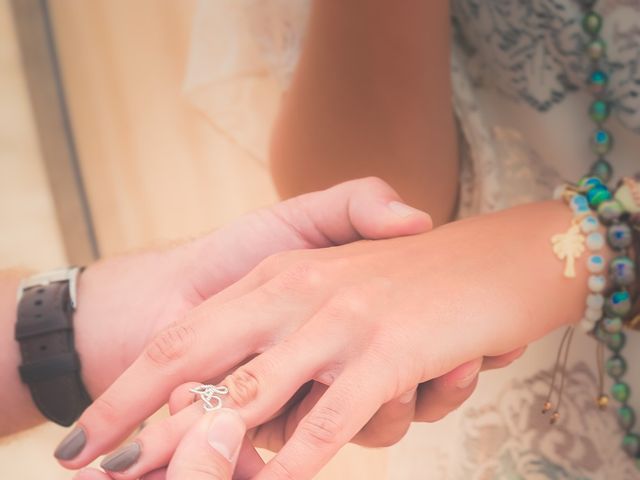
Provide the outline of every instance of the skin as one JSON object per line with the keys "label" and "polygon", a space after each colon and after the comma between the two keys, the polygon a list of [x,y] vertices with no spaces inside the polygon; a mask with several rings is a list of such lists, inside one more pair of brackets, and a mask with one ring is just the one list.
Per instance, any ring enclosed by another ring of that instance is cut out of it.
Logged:
{"label": "skin", "polygon": [[[235,222],[204,237],[164,249],[159,249],[108,259],[89,266],[80,277],[78,291],[78,308],[74,316],[74,331],[77,349],[80,355],[84,382],[93,398],[98,397],[134,360],[157,333],[171,323],[182,318],[195,307],[230,286],[270,255],[281,251],[324,247],[366,238],[381,238],[424,232],[431,227],[431,218],[422,211],[410,209],[402,217],[389,208],[389,204],[400,200],[396,193],[383,182],[376,179],[365,179],[340,185],[326,191],[305,195],[247,215]],[[20,380],[17,370],[20,360],[19,349],[13,335],[17,305],[16,293],[21,279],[31,274],[24,270],[0,272],[0,378],[5,387],[0,392],[0,401],[4,406],[0,419],[0,436],[8,435],[43,422],[44,418],[33,404],[28,388]],[[107,343],[111,348],[102,348]]]}
{"label": "skin", "polygon": [[[587,273],[584,262],[578,262],[578,277],[571,281],[562,276],[563,266],[550,251],[549,237],[568,228],[572,214],[562,202],[551,201],[524,206],[448,224],[429,233],[403,238],[356,243],[322,250],[289,252],[270,257],[225,293],[201,304],[180,322],[160,333],[126,372],[80,417],[79,424],[87,432],[88,444],[76,458],[62,464],[78,469],[123,441],[140,421],[149,416],[183,381],[221,381],[231,389],[225,405],[235,407],[250,428],[272,421],[281,430],[261,429],[252,437],[259,444],[279,436],[284,444],[277,455],[254,477],[261,480],[312,478],[331,457],[369,423],[382,406],[467,362],[512,351],[581,316],[587,291]],[[117,479],[131,479],[166,465],[183,435],[202,414],[199,403],[184,408],[169,419],[146,428],[135,439],[143,447],[139,460],[127,471],[110,475]],[[311,381],[316,382],[293,410],[287,408],[289,400]],[[225,373],[239,363],[245,364],[223,379]],[[209,342],[215,335],[226,342]]]}
{"label": "skin", "polygon": [[284,198],[319,189],[350,179],[373,175],[383,179],[399,191],[409,203],[430,212],[436,225],[449,221],[455,212],[459,176],[458,142],[451,99],[449,2],[444,0],[409,0],[391,3],[384,0],[314,0],[301,56],[274,128],[271,149],[272,174],[279,192]]}

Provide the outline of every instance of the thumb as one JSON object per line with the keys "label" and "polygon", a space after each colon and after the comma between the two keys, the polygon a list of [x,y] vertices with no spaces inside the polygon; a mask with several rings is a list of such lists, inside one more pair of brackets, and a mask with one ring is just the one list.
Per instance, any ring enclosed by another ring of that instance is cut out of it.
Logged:
{"label": "thumb", "polygon": [[246,426],[241,418],[233,409],[221,409],[204,415],[184,436],[174,454],[167,471],[167,480],[231,480],[235,468],[246,430]]}

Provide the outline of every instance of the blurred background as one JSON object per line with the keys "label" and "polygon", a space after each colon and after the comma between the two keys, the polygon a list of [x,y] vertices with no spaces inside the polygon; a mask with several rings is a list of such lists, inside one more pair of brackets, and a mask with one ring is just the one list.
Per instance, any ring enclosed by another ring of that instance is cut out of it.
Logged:
{"label": "blurred background", "polygon": [[[222,133],[184,97],[183,88],[196,0],[0,0],[0,187],[0,268],[20,266],[43,270],[69,264],[85,264],[93,259],[205,232],[251,209],[274,202],[276,197],[265,165]],[[0,479],[47,480],[69,479],[73,475],[58,467],[51,454],[65,432],[61,427],[47,425],[0,442]],[[391,456],[387,451],[349,447],[317,478],[386,478]],[[401,454],[420,456],[417,451]]]}

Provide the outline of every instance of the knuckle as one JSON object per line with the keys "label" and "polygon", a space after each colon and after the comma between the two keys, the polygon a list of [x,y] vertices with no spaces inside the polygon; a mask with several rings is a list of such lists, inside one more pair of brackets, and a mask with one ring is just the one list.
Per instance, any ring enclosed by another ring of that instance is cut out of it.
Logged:
{"label": "knuckle", "polygon": [[122,420],[122,413],[116,406],[119,402],[112,401],[107,394],[105,394],[97,398],[90,406],[85,417],[90,417],[86,423],[98,422],[105,425],[118,425]]}
{"label": "knuckle", "polygon": [[308,418],[300,425],[301,431],[307,441],[314,447],[321,447],[338,443],[340,434],[343,431],[344,423],[342,414],[335,408],[328,406],[320,406],[309,414]]}
{"label": "knuckle", "polygon": [[325,272],[320,263],[311,261],[298,261],[288,268],[278,277],[277,288],[281,291],[296,294],[307,294],[315,290],[322,283],[326,276]]}
{"label": "knuckle", "polygon": [[145,350],[145,355],[155,366],[164,367],[175,364],[188,354],[196,339],[196,333],[192,325],[185,323],[171,325],[160,332],[156,336]]}
{"label": "knuckle", "polygon": [[389,188],[388,184],[383,180],[379,177],[375,176],[368,176],[355,181],[365,189],[374,189]]}
{"label": "knuckle", "polygon": [[229,390],[228,394],[232,401],[239,406],[245,406],[256,398],[257,398],[260,390],[260,382],[257,374],[249,367],[243,366],[227,377],[223,383]]}
{"label": "knuckle", "polygon": [[325,313],[331,318],[338,320],[343,320],[347,318],[366,317],[370,307],[370,299],[366,294],[365,289],[360,287],[351,287],[335,295],[325,308]]}
{"label": "knuckle", "polygon": [[287,265],[292,261],[290,252],[277,252],[265,258],[256,266],[255,271],[261,278],[269,278],[279,273]]}

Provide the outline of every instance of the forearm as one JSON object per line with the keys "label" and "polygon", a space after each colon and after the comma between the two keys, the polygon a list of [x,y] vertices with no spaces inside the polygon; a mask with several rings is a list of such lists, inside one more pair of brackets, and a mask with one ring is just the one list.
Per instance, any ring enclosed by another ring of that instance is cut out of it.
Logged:
{"label": "forearm", "polygon": [[18,367],[20,363],[20,353],[18,344],[14,338],[14,332],[17,310],[17,291],[21,280],[29,275],[27,271],[13,270],[0,273],[0,383],[2,387],[0,391],[0,403],[2,407],[0,411],[0,436],[4,436],[35,425],[45,420],[33,403],[28,388],[21,382],[18,371]]}
{"label": "forearm", "polygon": [[388,181],[408,203],[428,211],[437,225],[449,220],[455,207],[458,173],[457,144],[451,100],[449,57],[449,22],[448,1],[413,1],[406,2],[319,0],[314,3],[303,52],[290,88],[286,95],[273,135],[271,161],[274,180],[281,195],[286,197],[327,187],[345,180],[373,175]]}
{"label": "forearm", "polygon": [[[550,239],[554,234],[567,232],[574,214],[562,201],[549,201],[529,204],[452,223],[436,230],[431,235],[437,236],[446,248],[468,258],[466,262],[457,262],[455,267],[443,264],[442,269],[461,268],[473,262],[480,262],[486,266],[481,278],[470,279],[477,287],[472,290],[487,301],[509,304],[508,311],[518,311],[523,313],[504,325],[509,329],[498,339],[486,338],[484,344],[493,345],[493,350],[482,354],[488,355],[505,353],[517,345],[525,345],[562,325],[578,322],[584,314],[589,272],[586,267],[588,251],[576,260],[576,277],[571,279],[563,276],[565,264],[554,255]],[[607,258],[612,253],[606,248],[603,252]],[[458,272],[463,279],[465,272]],[[483,299],[476,299],[481,306]]]}

